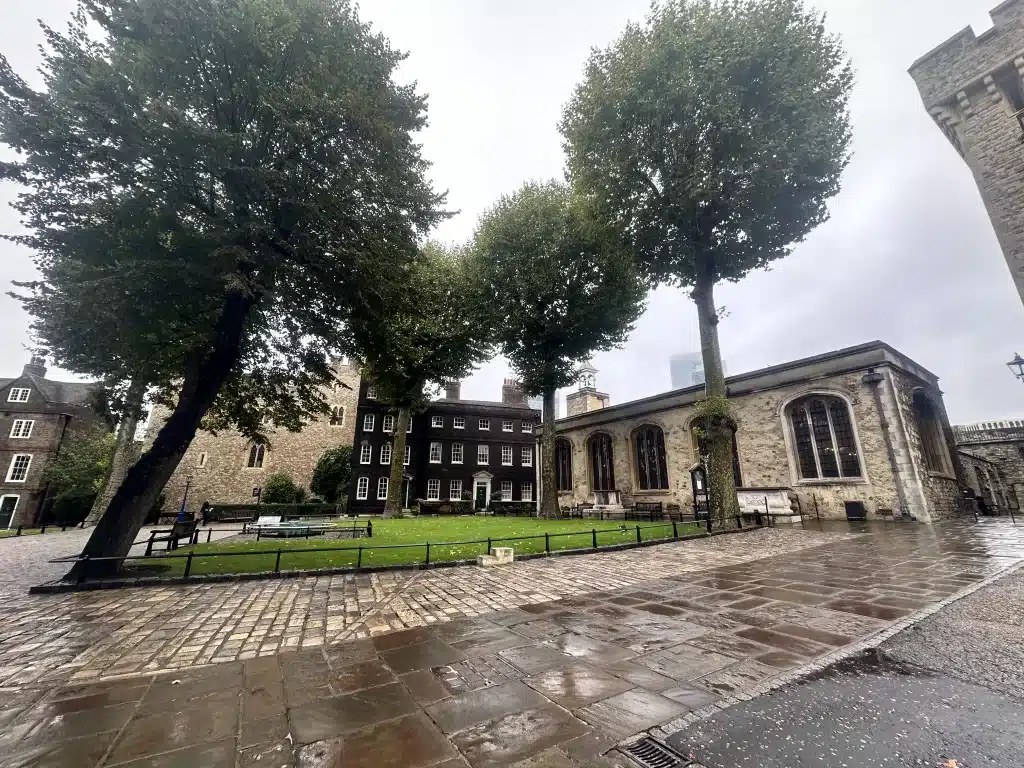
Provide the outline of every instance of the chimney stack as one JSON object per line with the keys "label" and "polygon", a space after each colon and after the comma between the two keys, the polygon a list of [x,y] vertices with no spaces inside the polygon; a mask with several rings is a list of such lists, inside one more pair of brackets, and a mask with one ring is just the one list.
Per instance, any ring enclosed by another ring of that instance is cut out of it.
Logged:
{"label": "chimney stack", "polygon": [[505,379],[502,389],[502,404],[527,404],[526,397],[521,388],[519,382],[514,379]]}
{"label": "chimney stack", "polygon": [[38,356],[33,356],[30,361],[30,363],[25,365],[23,369],[23,375],[27,375],[31,374],[41,378],[45,378],[47,371],[45,358]]}
{"label": "chimney stack", "polygon": [[445,400],[459,401],[461,392],[461,381],[455,381],[445,383]]}

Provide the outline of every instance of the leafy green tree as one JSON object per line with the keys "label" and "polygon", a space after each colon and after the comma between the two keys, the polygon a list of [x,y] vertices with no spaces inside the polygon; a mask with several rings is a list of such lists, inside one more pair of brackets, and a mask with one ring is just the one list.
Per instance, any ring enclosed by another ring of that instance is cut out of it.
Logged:
{"label": "leafy green tree", "polygon": [[347,497],[352,474],[352,446],[346,445],[326,450],[319,458],[314,470],[310,485],[310,491],[331,504]]}
{"label": "leafy green tree", "polygon": [[52,518],[61,520],[83,519],[88,512],[92,502],[103,486],[110,470],[116,439],[106,424],[85,422],[81,424],[70,424],[58,451],[48,462],[43,472],[43,480],[46,485],[46,497],[53,499]]}
{"label": "leafy green tree", "polygon": [[542,466],[542,514],[552,517],[559,513],[555,471],[555,432],[553,427],[556,391],[578,379],[578,366],[597,351],[612,349],[624,341],[642,311],[646,287],[633,265],[631,255],[614,235],[593,223],[594,218],[585,214],[564,183],[550,182],[542,184],[527,184],[512,195],[502,197],[479,221],[475,242],[487,304],[496,316],[496,338],[528,395],[543,395]]}
{"label": "leafy green tree", "polygon": [[35,92],[0,58],[0,140],[19,153],[18,160],[0,165],[0,175],[26,187],[17,204],[29,233],[18,240],[34,250],[41,277],[24,296],[40,346],[73,370],[107,380],[145,378],[174,410],[151,447],[129,471],[83,551],[95,557],[124,554],[204,418],[212,428],[229,424],[258,440],[267,413],[276,425],[298,430],[306,419],[327,412],[320,388],[332,380],[329,359],[353,351],[344,329],[354,313],[400,289],[405,267],[415,258],[417,240],[445,215],[426,178],[427,166],[412,135],[425,126],[425,98],[392,78],[404,56],[361,22],[349,0],[82,0],[66,34],[48,28],[42,67],[46,88]]}
{"label": "leafy green tree", "polygon": [[411,415],[422,410],[429,400],[433,385],[465,377],[473,367],[491,356],[492,315],[485,307],[479,271],[467,249],[428,243],[422,248],[421,257],[403,276],[403,291],[390,301],[382,301],[353,321],[352,330],[361,353],[365,376],[375,384],[378,399],[395,407],[398,412],[393,438],[392,463],[385,517],[398,516],[402,506],[403,461],[407,428]]}
{"label": "leafy green tree", "polygon": [[573,182],[603,220],[616,228],[652,281],[688,288],[697,306],[708,401],[703,409],[714,519],[720,521],[738,510],[729,454],[736,424],[728,408],[718,335],[719,316],[714,301],[714,286],[721,281],[735,281],[785,255],[828,217],[827,200],[838,192],[841,174],[849,159],[850,131],[848,105],[853,73],[839,40],[825,31],[823,16],[806,8],[802,0],[664,0],[655,4],[645,25],[630,25],[614,44],[591,55],[584,78],[565,109],[561,126]]}
{"label": "leafy green tree", "polygon": [[269,475],[262,490],[260,501],[267,504],[280,503],[287,504],[301,502],[305,495],[305,491],[297,485],[291,475],[286,472],[279,472]]}

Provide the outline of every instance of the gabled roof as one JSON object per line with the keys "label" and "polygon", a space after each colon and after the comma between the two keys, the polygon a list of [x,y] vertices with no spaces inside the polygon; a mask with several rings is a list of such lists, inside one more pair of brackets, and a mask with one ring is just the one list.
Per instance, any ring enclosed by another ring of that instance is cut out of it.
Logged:
{"label": "gabled roof", "polygon": [[30,384],[43,398],[48,403],[82,406],[89,404],[91,395],[102,386],[97,382],[63,382],[50,380],[30,373],[16,378],[0,379],[0,390],[5,389],[11,385],[18,383]]}
{"label": "gabled roof", "polygon": [[535,410],[525,403],[505,403],[497,401],[465,400],[467,399],[452,400],[443,398],[431,402],[428,407],[438,405],[445,406],[445,410],[449,410],[462,406],[471,406],[475,409],[503,410],[523,413],[528,412],[539,415],[539,411]]}

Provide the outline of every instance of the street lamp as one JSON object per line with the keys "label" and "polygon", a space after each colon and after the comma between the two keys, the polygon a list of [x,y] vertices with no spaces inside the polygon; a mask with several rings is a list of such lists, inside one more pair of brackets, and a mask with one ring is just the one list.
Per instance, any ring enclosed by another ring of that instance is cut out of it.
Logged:
{"label": "street lamp", "polygon": [[186,475],[186,483],[184,493],[178,515],[178,521],[183,522],[186,520],[186,507],[190,486],[193,479],[192,475]]}
{"label": "street lamp", "polygon": [[1024,382],[1024,359],[1019,354],[1015,353],[1014,359],[1007,363],[1007,365],[1015,377],[1023,382]]}

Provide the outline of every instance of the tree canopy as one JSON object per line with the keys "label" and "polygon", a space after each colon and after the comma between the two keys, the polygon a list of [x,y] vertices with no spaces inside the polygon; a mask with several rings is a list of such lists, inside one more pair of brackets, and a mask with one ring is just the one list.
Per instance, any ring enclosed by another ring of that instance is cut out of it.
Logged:
{"label": "tree canopy", "polygon": [[106,379],[133,377],[140,371],[167,392],[175,410],[149,450],[128,474],[85,550],[93,556],[122,554],[206,414],[256,437],[267,414],[280,426],[298,429],[305,419],[326,410],[319,388],[331,380],[330,358],[351,351],[351,337],[344,332],[354,313],[400,289],[416,253],[416,241],[445,215],[426,178],[427,166],[412,135],[426,124],[424,97],[392,77],[404,57],[359,19],[349,0],[82,0],[67,33],[47,29],[42,69],[46,88],[35,92],[0,58],[0,140],[20,153],[20,159],[0,166],[0,174],[25,186],[16,206],[29,232],[18,240],[33,249],[41,277],[25,295],[38,341],[64,366]]}
{"label": "tree canopy", "polygon": [[738,511],[731,469],[731,439],[736,426],[728,411],[718,336],[719,319],[713,295],[716,282],[733,281],[784,256],[828,217],[827,200],[838,192],[841,174],[849,159],[850,132],[848,102],[853,73],[839,40],[826,31],[823,16],[806,8],[802,0],[663,0],[655,3],[646,24],[631,24],[609,48],[593,51],[584,76],[565,109],[561,125],[573,185],[600,219],[614,228],[631,249],[639,266],[652,281],[690,288],[697,307],[708,399],[703,407],[713,514],[720,522]]}
{"label": "tree canopy", "polygon": [[430,398],[429,386],[460,379],[493,354],[492,338],[494,317],[487,305],[489,300],[470,249],[429,242],[421,250],[420,258],[406,274],[402,291],[389,301],[384,301],[353,319],[352,332],[361,356],[365,376],[376,386],[378,400],[391,404],[399,410],[394,434],[392,473],[386,510],[391,515],[398,513],[401,494],[406,427],[411,414],[423,409]]}
{"label": "tree canopy", "polygon": [[474,241],[487,304],[495,317],[496,339],[528,395],[544,395],[542,470],[542,501],[546,515],[557,515],[553,427],[556,390],[577,381],[579,365],[598,351],[611,349],[623,343],[643,309],[646,286],[635,269],[631,255],[615,234],[584,213],[581,200],[574,197],[566,184],[553,181],[545,183],[528,183],[511,195],[504,196],[480,218]]}
{"label": "tree canopy", "polygon": [[319,458],[315,467],[310,484],[310,491],[329,503],[334,503],[339,500],[346,498],[352,473],[351,461],[352,457],[352,446],[345,445],[326,450]]}

